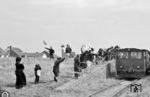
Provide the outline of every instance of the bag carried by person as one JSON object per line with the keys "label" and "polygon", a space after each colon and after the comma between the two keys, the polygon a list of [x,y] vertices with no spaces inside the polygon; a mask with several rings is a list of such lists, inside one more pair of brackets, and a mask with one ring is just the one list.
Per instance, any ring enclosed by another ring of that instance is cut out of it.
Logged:
{"label": "bag carried by person", "polygon": [[39,70],[41,69],[37,70],[37,75],[40,76],[41,76],[41,70]]}

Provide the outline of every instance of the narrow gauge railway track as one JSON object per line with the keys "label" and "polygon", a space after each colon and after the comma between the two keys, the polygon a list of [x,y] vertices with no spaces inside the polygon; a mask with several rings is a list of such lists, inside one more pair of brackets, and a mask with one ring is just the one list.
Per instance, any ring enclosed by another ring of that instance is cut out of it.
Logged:
{"label": "narrow gauge railway track", "polygon": [[88,96],[91,97],[95,97],[95,95],[102,93],[110,89],[119,85],[123,82],[125,81],[121,81],[120,83],[114,84],[102,89],[100,89],[94,93]]}
{"label": "narrow gauge railway track", "polygon": [[[129,88],[131,84],[136,84],[138,82],[142,80],[146,80],[147,77],[145,77],[139,80],[134,80],[129,82],[128,81],[122,81],[119,83],[109,86],[103,89],[101,89],[90,95],[88,97],[120,97],[123,93],[126,92]],[[126,83],[126,84],[122,84],[122,83]],[[126,82],[128,82],[127,84]],[[109,96],[108,95],[109,95]]]}
{"label": "narrow gauge railway track", "polygon": [[[113,95],[110,97],[119,97],[124,93],[130,88],[130,84],[128,85],[122,89],[117,92]],[[131,84],[136,84],[141,81],[144,80],[142,81],[147,80],[148,77],[149,79],[149,76],[147,76],[143,78],[142,79],[133,81]]]}
{"label": "narrow gauge railway track", "polygon": [[117,92],[110,97],[120,97],[122,93],[123,93],[129,89],[131,84],[134,84],[138,82],[138,80],[135,80],[133,81],[129,84],[128,85],[123,87],[122,89],[118,90],[118,92]]}

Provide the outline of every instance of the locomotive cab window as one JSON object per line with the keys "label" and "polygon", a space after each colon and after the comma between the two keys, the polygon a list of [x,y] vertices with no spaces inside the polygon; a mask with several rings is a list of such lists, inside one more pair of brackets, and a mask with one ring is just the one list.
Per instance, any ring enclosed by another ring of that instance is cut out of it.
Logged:
{"label": "locomotive cab window", "polygon": [[118,52],[118,57],[121,59],[128,59],[129,58],[128,53],[129,52]]}
{"label": "locomotive cab window", "polygon": [[134,59],[141,59],[142,57],[142,52],[131,52],[131,58]]}

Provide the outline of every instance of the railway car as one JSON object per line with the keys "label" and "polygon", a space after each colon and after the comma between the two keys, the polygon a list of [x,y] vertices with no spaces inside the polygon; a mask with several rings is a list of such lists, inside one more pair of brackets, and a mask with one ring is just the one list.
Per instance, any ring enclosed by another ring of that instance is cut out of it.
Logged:
{"label": "railway car", "polygon": [[116,68],[117,76],[119,76],[121,78],[141,78],[147,74],[149,74],[150,70],[150,53],[149,51],[144,49],[130,48],[123,48],[125,49],[121,49],[116,52]]}

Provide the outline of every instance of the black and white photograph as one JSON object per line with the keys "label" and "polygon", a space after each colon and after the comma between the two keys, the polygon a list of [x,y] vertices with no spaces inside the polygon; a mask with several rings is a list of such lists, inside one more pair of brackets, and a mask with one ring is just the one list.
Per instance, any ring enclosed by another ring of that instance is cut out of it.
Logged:
{"label": "black and white photograph", "polygon": [[150,97],[150,0],[0,0],[0,97]]}

